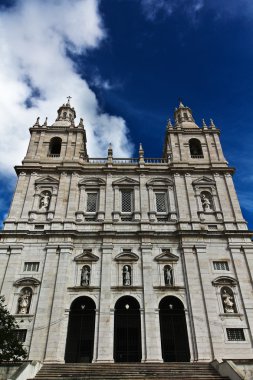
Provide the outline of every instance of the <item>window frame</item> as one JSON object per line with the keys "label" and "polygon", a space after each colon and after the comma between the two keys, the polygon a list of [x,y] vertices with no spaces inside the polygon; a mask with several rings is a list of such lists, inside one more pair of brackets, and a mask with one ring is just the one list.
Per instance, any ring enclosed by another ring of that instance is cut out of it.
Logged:
{"label": "window frame", "polygon": [[[120,210],[121,214],[126,215],[132,215],[132,214],[134,211],[134,190],[132,189],[127,188],[123,188],[121,189],[120,190]],[[129,211],[123,211],[123,193],[128,193],[130,194],[131,210]]]}
{"label": "window frame", "polygon": [[[24,261],[23,266],[23,272],[27,273],[27,272],[31,273],[29,272],[33,272],[35,273],[39,272],[40,264],[40,262],[38,261]],[[26,269],[26,265],[28,265],[29,264],[37,264],[38,268],[34,270],[33,269],[29,270]]]}
{"label": "window frame", "polygon": [[[155,209],[157,214],[160,215],[167,215],[169,211],[168,193],[168,191],[161,189],[154,190],[154,195]],[[165,211],[158,211],[157,206],[157,194],[164,194],[164,199]]]}
{"label": "window frame", "polygon": [[[93,189],[86,189],[86,209],[85,213],[87,214],[91,214],[94,215],[98,212],[99,206],[99,189],[97,190],[98,189],[91,190]],[[88,210],[88,199],[90,194],[96,194],[96,204],[95,211],[92,211]]]}

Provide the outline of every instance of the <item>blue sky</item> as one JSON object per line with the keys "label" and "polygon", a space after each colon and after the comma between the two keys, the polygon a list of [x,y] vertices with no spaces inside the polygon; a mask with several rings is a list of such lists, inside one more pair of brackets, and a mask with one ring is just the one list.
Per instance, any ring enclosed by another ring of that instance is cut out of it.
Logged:
{"label": "blue sky", "polygon": [[29,138],[28,129],[39,115],[42,120],[48,115],[50,124],[55,119],[57,107],[70,95],[78,117],[84,117],[88,138],[88,151],[91,156],[105,156],[108,144],[111,140],[116,156],[136,156],[139,142],[143,144],[146,157],[161,157],[166,122],[169,117],[173,118],[173,111],[180,97],[191,108],[196,122],[200,125],[202,117],[208,122],[212,117],[217,127],[221,129],[221,140],[225,156],[231,165],[237,169],[234,179],[244,216],[249,221],[249,227],[253,229],[252,202],[253,181],[252,154],[253,85],[253,2],[248,0],[126,0],[44,0],[0,1],[0,36],[3,43],[1,48],[0,105],[2,112],[0,151],[0,219],[4,217],[8,209],[15,184],[15,176],[12,166],[20,163],[25,154]]}

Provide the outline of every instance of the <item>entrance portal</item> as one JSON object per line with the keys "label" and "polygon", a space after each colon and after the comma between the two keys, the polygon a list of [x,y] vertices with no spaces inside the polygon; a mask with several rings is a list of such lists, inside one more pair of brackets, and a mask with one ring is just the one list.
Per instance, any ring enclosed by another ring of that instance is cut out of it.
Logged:
{"label": "entrance portal", "polygon": [[141,346],[141,333],[140,310],[140,306],[138,302],[135,298],[128,296],[123,296],[117,301],[115,305],[114,328],[114,360],[117,362],[140,362],[142,357]]}
{"label": "entrance portal", "polygon": [[190,359],[190,355],[188,338],[184,307],[181,301],[177,298],[173,296],[167,296],[162,299],[159,305],[160,331],[161,337],[162,355],[164,362],[188,362]]}
{"label": "entrance portal", "polygon": [[71,363],[86,362],[92,362],[93,356],[94,337],[95,321],[95,309],[96,307],[94,301],[88,297],[84,296],[78,298],[73,301],[70,312],[69,319],[67,338],[65,356],[65,362]]}

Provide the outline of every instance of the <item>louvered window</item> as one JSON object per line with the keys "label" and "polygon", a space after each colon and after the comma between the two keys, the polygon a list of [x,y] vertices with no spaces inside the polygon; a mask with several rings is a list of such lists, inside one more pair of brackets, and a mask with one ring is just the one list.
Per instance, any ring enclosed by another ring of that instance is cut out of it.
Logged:
{"label": "louvered window", "polygon": [[220,270],[229,271],[229,269],[228,262],[224,261],[214,261],[213,264],[215,270]]}
{"label": "louvered window", "polygon": [[25,262],[24,265],[24,271],[28,271],[37,272],[39,269],[39,262]]}
{"label": "louvered window", "polygon": [[97,200],[98,196],[97,192],[92,192],[94,193],[87,193],[87,212],[96,212],[97,210]]}
{"label": "louvered window", "polygon": [[228,340],[231,341],[245,341],[245,337],[243,329],[239,328],[228,328],[227,331]]}
{"label": "louvered window", "polygon": [[166,193],[164,192],[157,192],[155,193],[156,205],[156,211],[159,212],[167,212],[166,197]]}
{"label": "louvered window", "polygon": [[133,192],[128,190],[122,190],[121,193],[121,211],[124,212],[129,213],[133,211]]}

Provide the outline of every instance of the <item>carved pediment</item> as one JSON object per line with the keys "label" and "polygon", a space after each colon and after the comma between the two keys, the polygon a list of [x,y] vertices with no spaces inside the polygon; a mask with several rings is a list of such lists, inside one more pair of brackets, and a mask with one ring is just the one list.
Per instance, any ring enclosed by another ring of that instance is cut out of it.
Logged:
{"label": "carved pediment", "polygon": [[122,261],[126,262],[133,261],[137,261],[139,260],[139,256],[131,251],[132,250],[123,250],[122,252],[118,254],[115,258],[115,261]]}
{"label": "carved pediment", "polygon": [[172,186],[174,185],[172,180],[171,180],[167,178],[164,178],[160,177],[158,178],[154,178],[148,181],[146,185],[149,186],[159,187]]}
{"label": "carved pediment", "polygon": [[105,186],[106,184],[104,180],[100,178],[90,177],[89,178],[85,178],[83,179],[79,182],[79,186],[92,187],[94,187]]}
{"label": "carved pediment", "polygon": [[91,249],[84,249],[82,254],[77,255],[74,259],[74,261],[79,262],[87,262],[98,261],[99,259],[99,257],[93,254]]}
{"label": "carved pediment", "polygon": [[225,285],[234,286],[238,284],[236,283],[238,283],[236,279],[226,276],[222,276],[218,277],[214,280],[212,282],[213,285],[216,286],[221,286]]}
{"label": "carved pediment", "polygon": [[179,260],[179,257],[176,255],[171,253],[169,249],[167,250],[163,250],[161,254],[157,255],[154,259],[156,261],[165,263],[168,262],[175,262]]}
{"label": "carved pediment", "polygon": [[41,282],[38,280],[32,277],[24,277],[26,278],[22,278],[14,282],[14,286],[18,287],[21,286],[36,286],[40,285]]}
{"label": "carved pediment", "polygon": [[134,186],[138,185],[139,187],[139,183],[138,181],[133,179],[129,177],[124,177],[120,179],[113,182],[113,186]]}
{"label": "carved pediment", "polygon": [[35,185],[57,185],[58,187],[59,183],[59,180],[55,178],[50,176],[45,176],[47,177],[42,177],[38,179],[35,181]]}
{"label": "carved pediment", "polygon": [[197,178],[199,179],[193,181],[192,184],[194,186],[205,185],[203,186],[210,185],[215,185],[215,181],[211,178],[204,176],[200,178]]}

